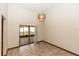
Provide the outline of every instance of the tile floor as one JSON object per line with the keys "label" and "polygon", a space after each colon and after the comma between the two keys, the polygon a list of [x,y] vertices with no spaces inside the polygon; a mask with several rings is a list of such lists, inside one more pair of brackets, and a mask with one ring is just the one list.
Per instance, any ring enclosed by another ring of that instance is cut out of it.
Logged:
{"label": "tile floor", "polygon": [[19,48],[12,49],[8,51],[7,56],[76,56],[68,52],[58,48],[47,43],[41,42],[40,43],[27,45]]}

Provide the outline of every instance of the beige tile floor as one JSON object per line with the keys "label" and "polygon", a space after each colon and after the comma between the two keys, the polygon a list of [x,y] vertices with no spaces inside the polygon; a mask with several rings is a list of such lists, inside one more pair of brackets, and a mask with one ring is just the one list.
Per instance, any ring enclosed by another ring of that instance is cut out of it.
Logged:
{"label": "beige tile floor", "polygon": [[28,45],[18,48],[12,49],[8,51],[7,56],[74,56],[74,55],[68,52],[58,48],[47,43],[41,42],[37,44],[32,44]]}

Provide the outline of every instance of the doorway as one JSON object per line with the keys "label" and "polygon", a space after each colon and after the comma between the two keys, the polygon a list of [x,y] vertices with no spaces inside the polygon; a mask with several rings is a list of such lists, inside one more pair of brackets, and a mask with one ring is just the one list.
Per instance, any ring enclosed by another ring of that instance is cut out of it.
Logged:
{"label": "doorway", "polygon": [[37,34],[36,29],[37,27],[36,26],[24,25],[20,25],[19,32],[19,45],[22,46],[31,44],[36,42],[36,32]]}

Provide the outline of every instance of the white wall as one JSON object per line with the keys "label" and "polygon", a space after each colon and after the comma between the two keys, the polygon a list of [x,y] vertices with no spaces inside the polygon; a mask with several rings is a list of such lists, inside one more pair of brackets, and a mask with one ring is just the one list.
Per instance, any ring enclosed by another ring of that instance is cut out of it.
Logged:
{"label": "white wall", "polygon": [[[3,42],[4,47],[2,48],[4,49],[3,52],[5,53],[3,53],[5,56],[7,49],[7,38],[8,40],[7,36],[8,32],[7,34],[8,29],[7,26],[8,21],[7,20],[7,15],[8,17],[7,13],[8,7],[7,9],[7,4],[2,3],[1,5],[0,3],[0,14],[2,14],[6,19],[4,21],[4,34],[3,32],[4,35],[3,40],[4,44]],[[1,32],[0,31],[0,33],[1,33]],[[1,51],[1,50],[0,49],[0,51]]]}
{"label": "white wall", "polygon": [[79,4],[53,4],[53,5],[50,10],[46,13],[47,17],[47,19],[45,21],[44,25],[45,25],[44,30],[45,32],[44,33],[45,37],[44,35],[44,40],[50,43],[58,46],[64,48],[77,54],[79,54]]}
{"label": "white wall", "polygon": [[33,25],[38,27],[38,35],[37,39],[40,40],[42,40],[41,33],[41,28],[42,24],[41,26],[37,18],[38,13],[28,9],[29,8],[24,8],[20,6],[19,6],[16,4],[9,4],[8,7],[8,48],[10,48],[14,47],[19,46],[19,25]]}

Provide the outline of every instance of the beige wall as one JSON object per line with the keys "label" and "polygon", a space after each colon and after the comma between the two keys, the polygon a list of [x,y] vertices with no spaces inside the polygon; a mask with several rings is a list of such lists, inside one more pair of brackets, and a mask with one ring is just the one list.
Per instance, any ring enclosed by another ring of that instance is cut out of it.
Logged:
{"label": "beige wall", "polygon": [[19,46],[19,25],[31,25],[39,27],[37,28],[38,30],[38,34],[37,37],[38,35],[37,39],[39,40],[42,40],[41,32],[41,28],[42,24],[41,26],[37,18],[38,13],[28,9],[29,8],[24,8],[20,6],[19,6],[16,4],[9,4],[8,7],[8,48],[10,48],[14,47]]}
{"label": "beige wall", "polygon": [[79,54],[79,4],[54,4],[51,8],[46,14],[47,14],[47,18],[44,24],[45,25],[44,29],[45,29],[44,35],[45,33],[44,40],[52,44],[54,44],[60,47],[64,48],[77,54]]}
{"label": "beige wall", "polygon": [[[0,5],[0,14],[2,14],[6,19],[4,21],[4,34],[3,32],[4,35],[3,40],[4,44],[3,42],[4,47],[3,48],[4,50],[3,51],[5,56],[7,49],[7,38],[8,40],[7,35],[8,34],[7,31],[8,31],[7,26],[8,28],[7,23],[8,23],[7,18],[8,15],[7,14],[8,9],[7,8],[7,4],[3,4],[5,3],[1,4]],[[1,32],[0,31],[0,33],[1,33]],[[0,51],[1,51],[1,50],[0,49]]]}
{"label": "beige wall", "polygon": [[[6,20],[4,22],[4,30],[5,28],[4,33],[4,54],[6,53],[6,49],[9,48],[11,48],[19,45],[19,25],[33,25],[38,27],[38,33],[37,37],[38,41],[43,40],[47,41],[48,42],[56,45],[66,49],[75,53],[79,54],[79,4],[53,4],[51,8],[52,9],[49,9],[46,13],[47,17],[44,23],[40,23],[37,18],[38,12],[34,12],[34,11],[27,9],[29,8],[24,8],[19,6],[15,4],[9,4],[7,8],[7,4],[0,4],[0,12],[1,12],[0,14],[3,14],[6,18]],[[7,44],[8,41],[8,46]],[[8,7],[8,11],[7,9]],[[8,21],[7,19],[8,17]]]}

